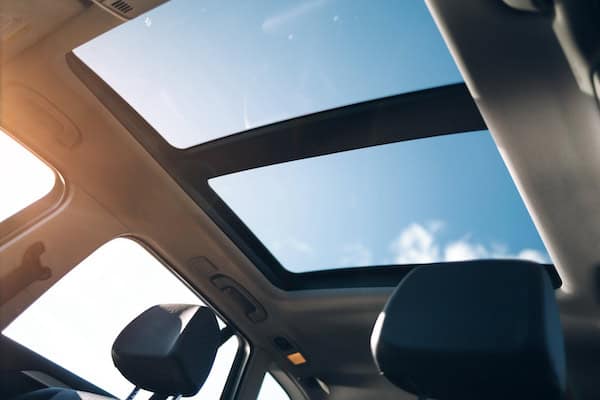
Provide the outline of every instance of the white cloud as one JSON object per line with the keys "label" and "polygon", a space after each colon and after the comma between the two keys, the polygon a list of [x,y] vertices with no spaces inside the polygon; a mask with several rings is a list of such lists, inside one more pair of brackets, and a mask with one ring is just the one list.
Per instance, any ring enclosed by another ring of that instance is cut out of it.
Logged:
{"label": "white cloud", "polygon": [[443,222],[435,221],[425,224],[413,223],[403,230],[390,246],[395,263],[402,264],[462,261],[480,259],[520,259],[543,263],[549,263],[549,257],[542,252],[534,249],[523,249],[515,253],[510,252],[506,245],[496,243],[490,246],[471,241],[468,236],[461,239],[451,241],[444,245],[440,243],[436,235],[444,226]]}
{"label": "white cloud", "polygon": [[477,259],[488,258],[489,251],[481,244],[473,244],[468,242],[464,240],[460,240],[451,243],[446,246],[444,252],[444,261],[461,261]]}
{"label": "white cloud", "polygon": [[511,253],[506,246],[500,245],[495,245],[489,248],[481,244],[469,242],[468,240],[460,240],[448,244],[445,249],[444,256],[444,261],[462,261],[478,259],[519,259],[542,263],[549,263],[548,257],[538,250],[530,249],[524,249],[516,253]]}
{"label": "white cloud", "polygon": [[522,249],[517,256],[517,258],[536,262],[541,263],[548,263],[549,261],[548,256],[537,250],[531,249]]}
{"label": "white cloud", "polygon": [[[513,252],[504,244],[500,243],[484,244],[473,240],[469,235],[453,240],[441,240],[439,236],[446,226],[442,221],[431,221],[424,223],[412,223],[405,228],[400,233],[389,245],[390,257],[386,258],[376,254],[367,246],[360,242],[347,243],[338,249],[338,267],[352,267],[391,264],[423,264],[439,262],[450,262],[487,259],[519,259],[543,263],[551,262],[549,256],[543,251],[527,248]],[[268,247],[276,257],[281,255],[305,260],[306,262],[321,261],[321,249],[306,241],[293,237],[288,237],[272,242]]]}
{"label": "white cloud", "polygon": [[344,267],[363,266],[367,266],[372,265],[372,254],[370,250],[364,245],[360,243],[352,243],[344,246],[342,250],[342,255],[340,259],[340,265]]}
{"label": "white cloud", "polygon": [[267,33],[271,33],[276,31],[283,26],[319,8],[325,4],[328,0],[312,0],[314,1],[303,2],[300,4],[290,8],[283,12],[268,18],[262,23],[262,30]]}
{"label": "white cloud", "polygon": [[435,242],[435,232],[419,224],[414,223],[402,231],[400,235],[391,243],[390,248],[394,255],[394,262],[398,264],[423,263],[429,263],[439,261],[439,247]]}

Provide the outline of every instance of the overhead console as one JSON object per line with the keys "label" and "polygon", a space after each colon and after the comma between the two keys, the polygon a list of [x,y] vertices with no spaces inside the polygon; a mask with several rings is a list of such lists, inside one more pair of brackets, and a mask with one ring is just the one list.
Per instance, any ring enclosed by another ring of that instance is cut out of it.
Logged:
{"label": "overhead console", "polygon": [[130,20],[164,3],[169,0],[92,0],[98,5],[112,14],[124,20]]}

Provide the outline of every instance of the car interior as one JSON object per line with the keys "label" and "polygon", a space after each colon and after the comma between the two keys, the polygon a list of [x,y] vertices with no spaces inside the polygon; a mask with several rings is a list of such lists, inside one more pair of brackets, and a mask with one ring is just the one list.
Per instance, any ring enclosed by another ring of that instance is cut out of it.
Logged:
{"label": "car interior", "polygon": [[121,399],[350,399],[599,399],[596,374],[600,372],[600,204],[600,0],[471,0],[457,1],[261,0],[256,2],[199,0],[0,0],[0,399],[22,400]]}

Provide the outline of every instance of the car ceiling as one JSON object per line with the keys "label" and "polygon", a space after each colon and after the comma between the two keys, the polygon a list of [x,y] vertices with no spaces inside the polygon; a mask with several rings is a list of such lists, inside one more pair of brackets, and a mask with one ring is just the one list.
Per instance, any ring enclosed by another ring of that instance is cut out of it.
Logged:
{"label": "car ceiling", "polygon": [[[127,124],[116,118],[78,78],[65,57],[73,49],[123,21],[87,0],[0,0],[0,14],[16,23],[1,40],[0,126],[58,170],[69,188],[58,206],[31,225],[0,241],[0,274],[8,274],[18,266],[28,246],[39,240],[46,245],[42,260],[52,271],[51,279],[33,282],[0,307],[0,329],[9,323],[50,286],[99,246],[117,236],[132,236],[147,246],[253,343],[254,349],[292,377],[318,377],[331,388],[331,399],[379,398],[384,399],[413,398],[390,385],[375,369],[368,345],[372,325],[392,289],[388,288],[349,288],[285,291],[274,286],[126,128]],[[584,395],[594,397],[593,377],[599,368],[600,346],[597,321],[598,243],[600,239],[600,156],[600,116],[595,98],[580,90],[554,32],[551,17],[512,10],[501,1],[456,1],[428,0],[428,4],[464,76],[467,85],[519,189],[564,282],[558,296],[567,344],[572,385]],[[214,272],[231,277],[251,293],[266,310],[268,319],[253,324],[225,294],[209,281]],[[302,367],[291,367],[272,343],[273,337],[282,335],[294,342],[310,361]]]}

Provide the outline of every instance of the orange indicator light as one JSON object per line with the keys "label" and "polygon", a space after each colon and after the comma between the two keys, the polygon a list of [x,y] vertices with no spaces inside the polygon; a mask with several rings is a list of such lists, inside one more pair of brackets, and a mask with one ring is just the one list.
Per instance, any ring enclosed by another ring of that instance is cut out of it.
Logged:
{"label": "orange indicator light", "polygon": [[306,363],[306,360],[304,356],[299,352],[297,352],[287,355],[288,360],[294,365],[300,365]]}

